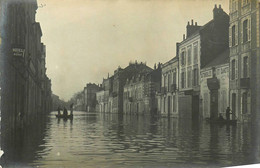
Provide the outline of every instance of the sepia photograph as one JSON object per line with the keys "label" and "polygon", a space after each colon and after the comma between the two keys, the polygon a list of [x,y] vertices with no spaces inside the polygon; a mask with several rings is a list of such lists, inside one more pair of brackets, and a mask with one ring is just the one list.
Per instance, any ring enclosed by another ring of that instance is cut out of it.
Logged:
{"label": "sepia photograph", "polygon": [[246,167],[260,167],[260,0],[0,0],[0,168],[161,168]]}

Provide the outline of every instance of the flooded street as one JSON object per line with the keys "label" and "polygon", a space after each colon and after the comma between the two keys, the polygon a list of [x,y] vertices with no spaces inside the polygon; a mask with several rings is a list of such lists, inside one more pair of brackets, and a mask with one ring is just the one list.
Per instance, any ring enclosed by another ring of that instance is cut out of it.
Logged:
{"label": "flooded street", "polygon": [[36,129],[23,134],[23,140],[19,142],[18,148],[15,149],[16,156],[16,160],[13,164],[17,166],[48,167],[152,167],[190,167],[191,165],[196,167],[213,166],[222,166],[248,164],[259,162],[259,145],[248,126],[239,124],[235,127],[231,126],[211,126],[204,121],[199,124],[193,124],[186,120],[179,120],[174,118],[168,119],[166,118],[154,119],[147,117],[128,116],[120,117],[116,114],[104,115],[92,113],[79,112],[75,111],[73,120],[56,119],[54,111],[49,115],[43,132]]}

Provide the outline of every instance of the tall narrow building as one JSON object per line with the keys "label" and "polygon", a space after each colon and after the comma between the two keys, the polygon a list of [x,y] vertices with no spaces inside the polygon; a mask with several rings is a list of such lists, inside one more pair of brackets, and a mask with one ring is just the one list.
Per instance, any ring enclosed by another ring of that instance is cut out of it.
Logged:
{"label": "tall narrow building", "polygon": [[260,43],[259,40],[260,36],[259,31],[259,16],[260,10],[259,6],[260,2],[259,0],[230,0],[230,17],[229,36],[230,58],[230,104],[233,116],[233,119],[237,119],[243,122],[253,121],[251,119],[259,119],[260,103],[260,56],[259,47]]}

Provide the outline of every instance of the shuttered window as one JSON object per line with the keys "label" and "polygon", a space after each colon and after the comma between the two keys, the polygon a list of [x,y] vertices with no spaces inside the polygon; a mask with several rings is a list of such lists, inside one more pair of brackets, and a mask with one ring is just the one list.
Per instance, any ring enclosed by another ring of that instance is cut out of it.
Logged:
{"label": "shuttered window", "polygon": [[235,60],[232,60],[231,65],[231,78],[233,81],[236,77],[235,74],[236,76],[235,70],[236,72],[236,65],[234,64],[236,64]]}

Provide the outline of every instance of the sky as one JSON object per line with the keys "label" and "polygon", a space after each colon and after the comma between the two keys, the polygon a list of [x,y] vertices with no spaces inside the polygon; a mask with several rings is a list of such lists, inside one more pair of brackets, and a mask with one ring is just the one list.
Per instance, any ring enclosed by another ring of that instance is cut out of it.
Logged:
{"label": "sky", "polygon": [[102,83],[103,78],[107,78],[108,74],[113,75],[114,70],[119,66],[124,68],[128,65],[130,61],[146,62],[148,66],[153,67],[155,63],[164,63],[176,56],[176,42],[182,41],[183,36],[186,32],[186,23],[192,19],[200,25],[204,25],[213,18],[213,9],[215,4],[220,5],[227,14],[229,11],[228,0],[38,0],[38,9],[36,15],[37,22],[40,22],[43,34],[42,41],[46,46],[46,57],[47,74],[52,82],[52,92],[64,100],[69,100],[75,93],[83,90],[87,83]]}

